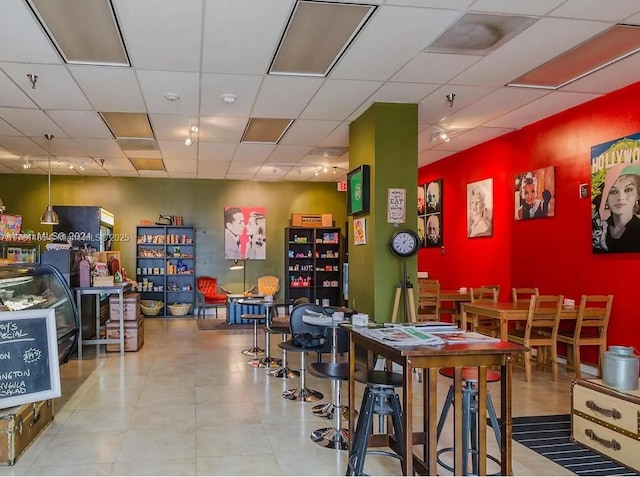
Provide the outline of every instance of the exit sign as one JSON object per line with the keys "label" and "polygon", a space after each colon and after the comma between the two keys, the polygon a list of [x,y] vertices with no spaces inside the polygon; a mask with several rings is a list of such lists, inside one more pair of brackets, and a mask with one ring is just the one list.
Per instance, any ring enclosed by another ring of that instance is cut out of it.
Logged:
{"label": "exit sign", "polygon": [[346,192],[347,190],[347,182],[344,180],[342,181],[337,182],[337,190],[339,191]]}

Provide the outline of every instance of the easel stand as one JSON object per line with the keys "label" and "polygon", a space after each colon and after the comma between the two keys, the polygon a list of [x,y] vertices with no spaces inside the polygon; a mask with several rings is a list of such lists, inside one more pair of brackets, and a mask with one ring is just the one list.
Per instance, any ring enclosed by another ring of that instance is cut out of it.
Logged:
{"label": "easel stand", "polygon": [[401,297],[404,296],[404,323],[414,323],[417,321],[412,283],[407,279],[406,264],[406,259],[403,259],[403,280],[398,283],[396,290],[391,322],[395,323],[397,319],[398,310]]}

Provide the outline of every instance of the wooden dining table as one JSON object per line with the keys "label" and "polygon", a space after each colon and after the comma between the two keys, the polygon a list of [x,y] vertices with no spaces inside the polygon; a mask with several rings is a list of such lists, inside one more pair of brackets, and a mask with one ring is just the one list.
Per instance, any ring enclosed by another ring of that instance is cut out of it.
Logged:
{"label": "wooden dining table", "polygon": [[[401,366],[403,378],[402,397],[402,422],[404,431],[401,444],[395,440],[395,436],[387,434],[371,434],[368,443],[369,447],[390,447],[396,451],[403,448],[402,475],[437,475],[437,425],[438,419],[437,392],[438,370],[442,367],[454,367],[454,463],[454,475],[463,475],[467,470],[462,468],[463,456],[463,414],[462,367],[475,367],[478,371],[477,413],[481,416],[487,416],[487,370],[493,366],[499,366],[501,374],[500,425],[501,434],[500,451],[500,475],[512,475],[511,450],[512,355],[525,352],[526,348],[518,344],[502,341],[479,343],[406,346],[395,346],[373,339],[362,332],[364,327],[353,327],[349,325],[339,325],[348,329],[350,338],[349,361],[349,431],[352,436],[355,430],[355,397],[356,347],[364,347],[370,356],[377,355]],[[422,384],[423,410],[422,429],[414,430],[414,401],[413,369],[422,369],[424,377]],[[478,419],[478,435],[479,475],[487,475],[487,444],[486,437],[487,419]],[[421,452],[415,453],[415,446],[421,446]]]}
{"label": "wooden dining table", "polygon": [[[526,321],[529,308],[529,302],[500,302],[496,303],[482,302],[472,302],[461,304],[462,314],[461,328],[466,330],[467,322],[467,314],[473,314],[499,321],[500,339],[506,341],[508,337],[509,326],[509,322],[514,321]],[[578,313],[578,306],[563,306],[560,316],[560,320],[576,320]],[[589,316],[598,316],[604,314],[604,308],[588,308]]]}

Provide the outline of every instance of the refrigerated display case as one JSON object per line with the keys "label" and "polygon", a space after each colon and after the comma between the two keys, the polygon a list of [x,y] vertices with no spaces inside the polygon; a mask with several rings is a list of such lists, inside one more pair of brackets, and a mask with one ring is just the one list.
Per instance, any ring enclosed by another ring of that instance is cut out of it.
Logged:
{"label": "refrigerated display case", "polygon": [[60,364],[65,363],[76,348],[79,329],[78,315],[72,293],[65,280],[58,270],[49,265],[35,264],[6,264],[0,266],[0,317],[4,311],[17,311],[29,309],[47,309],[51,308],[55,310],[58,347],[58,356]]}

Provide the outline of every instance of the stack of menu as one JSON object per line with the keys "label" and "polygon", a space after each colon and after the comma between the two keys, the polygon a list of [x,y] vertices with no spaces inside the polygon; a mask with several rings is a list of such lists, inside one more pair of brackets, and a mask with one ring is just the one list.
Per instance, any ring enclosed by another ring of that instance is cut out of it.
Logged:
{"label": "stack of menu", "polygon": [[391,346],[398,346],[435,345],[444,344],[443,340],[437,336],[414,326],[404,326],[400,327],[388,327],[373,329],[363,329],[361,333],[373,339],[387,344]]}

